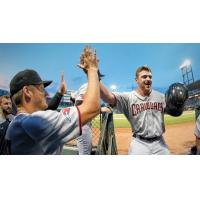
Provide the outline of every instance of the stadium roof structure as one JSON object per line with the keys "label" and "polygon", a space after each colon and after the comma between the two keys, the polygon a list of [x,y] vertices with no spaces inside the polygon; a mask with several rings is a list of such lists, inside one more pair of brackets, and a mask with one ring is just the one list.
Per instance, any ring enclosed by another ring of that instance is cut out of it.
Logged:
{"label": "stadium roof structure", "polygon": [[200,80],[198,80],[192,83],[187,85],[187,87],[189,91],[196,90],[200,90]]}

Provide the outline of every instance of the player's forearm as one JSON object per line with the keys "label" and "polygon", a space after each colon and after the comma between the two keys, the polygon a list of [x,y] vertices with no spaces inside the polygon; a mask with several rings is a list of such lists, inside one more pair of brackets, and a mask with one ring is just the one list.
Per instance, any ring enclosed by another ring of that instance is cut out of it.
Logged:
{"label": "player's forearm", "polygon": [[115,98],[113,94],[101,83],[100,84],[100,95],[103,100],[107,103],[111,105],[114,105],[115,103]]}
{"label": "player's forearm", "polygon": [[93,68],[88,70],[88,86],[87,91],[85,95],[83,103],[80,107],[80,111],[82,112],[82,124],[84,124],[91,120],[93,118],[99,113],[100,107],[100,96],[99,81],[97,73],[97,69],[93,69]]}
{"label": "player's forearm", "polygon": [[45,110],[56,110],[58,107],[63,96],[61,93],[57,92],[53,97],[48,104],[48,108]]}
{"label": "player's forearm", "polygon": [[100,106],[100,96],[99,81],[97,71],[96,69],[92,69],[88,70],[88,86],[86,94],[85,101],[87,101],[90,107],[91,107],[91,111],[95,112],[99,112]]}

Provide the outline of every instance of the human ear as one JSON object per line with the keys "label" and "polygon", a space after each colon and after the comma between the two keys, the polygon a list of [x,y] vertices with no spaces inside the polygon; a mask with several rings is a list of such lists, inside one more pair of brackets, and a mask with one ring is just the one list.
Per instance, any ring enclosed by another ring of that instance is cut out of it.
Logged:
{"label": "human ear", "polygon": [[28,86],[24,86],[22,90],[23,90],[23,94],[24,94],[26,100],[30,99],[32,95],[32,92]]}

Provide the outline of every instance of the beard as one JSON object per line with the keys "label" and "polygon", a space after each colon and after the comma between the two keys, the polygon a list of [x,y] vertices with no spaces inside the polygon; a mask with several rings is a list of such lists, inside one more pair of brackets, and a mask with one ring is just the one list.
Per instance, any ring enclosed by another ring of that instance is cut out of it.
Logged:
{"label": "beard", "polygon": [[12,109],[5,109],[7,110],[3,110],[3,112],[5,116],[11,114],[12,113]]}

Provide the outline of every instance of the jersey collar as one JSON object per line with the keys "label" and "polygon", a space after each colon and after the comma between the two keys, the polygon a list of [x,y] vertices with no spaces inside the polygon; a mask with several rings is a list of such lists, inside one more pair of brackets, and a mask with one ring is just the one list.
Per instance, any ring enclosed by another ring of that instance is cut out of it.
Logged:
{"label": "jersey collar", "polygon": [[150,92],[149,96],[141,96],[135,89],[133,92],[135,96],[136,96],[140,99],[144,101],[149,99],[149,98],[151,95],[153,90],[151,90],[151,94]]}

